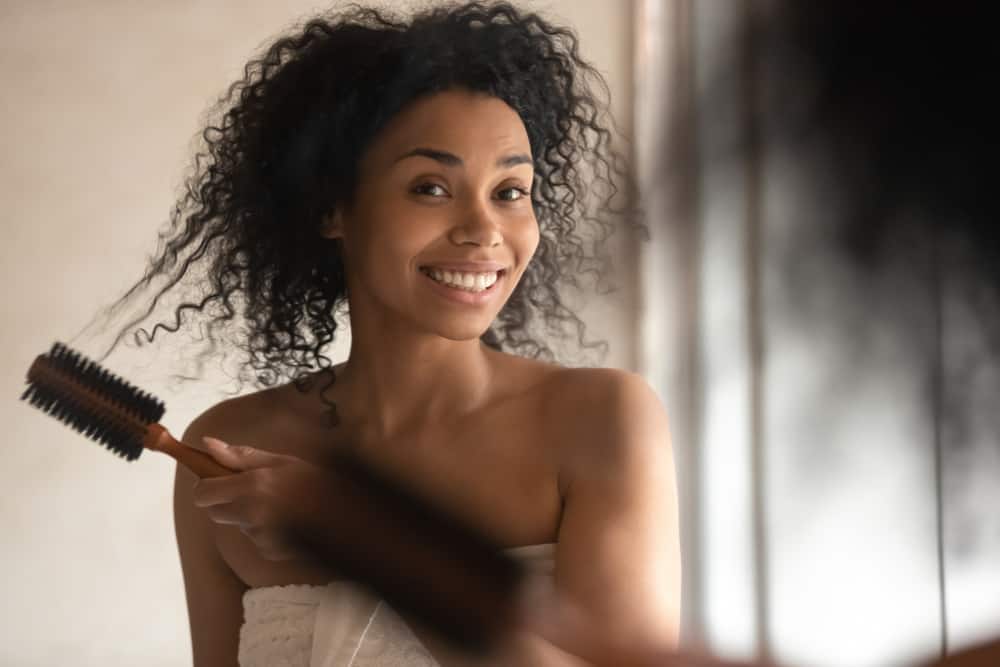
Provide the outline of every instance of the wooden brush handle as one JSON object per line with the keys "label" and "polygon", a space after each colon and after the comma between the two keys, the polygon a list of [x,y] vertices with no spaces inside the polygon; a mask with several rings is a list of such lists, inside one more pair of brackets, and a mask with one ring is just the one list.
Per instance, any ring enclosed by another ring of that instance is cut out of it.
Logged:
{"label": "wooden brush handle", "polygon": [[160,424],[155,423],[148,426],[143,445],[146,449],[157,450],[170,456],[189,469],[200,478],[218,477],[233,474],[233,471],[216,462],[210,455],[192,448],[178,441]]}

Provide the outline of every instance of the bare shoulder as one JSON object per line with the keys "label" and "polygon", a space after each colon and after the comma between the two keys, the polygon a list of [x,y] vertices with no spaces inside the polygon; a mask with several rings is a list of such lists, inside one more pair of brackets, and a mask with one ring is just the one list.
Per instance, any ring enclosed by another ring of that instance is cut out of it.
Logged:
{"label": "bare shoulder", "polygon": [[[199,448],[203,437],[208,436],[215,437],[234,444],[250,444],[244,440],[254,429],[254,422],[260,419],[260,407],[267,401],[262,401],[260,395],[264,392],[257,392],[253,394],[226,399],[209,407],[193,419],[179,439],[189,446]],[[182,465],[178,465],[175,483],[175,494],[186,497],[190,496],[196,477],[193,473]]]}
{"label": "bare shoulder", "polygon": [[207,408],[192,421],[185,431],[184,440],[189,443],[205,436],[217,437],[228,442],[254,446],[254,433],[259,432],[260,427],[276,417],[279,411],[277,398],[279,389],[271,388],[223,400]]}
{"label": "bare shoulder", "polygon": [[565,368],[557,373],[553,373],[546,392],[546,407],[554,419],[565,419],[570,424],[576,424],[588,429],[606,425],[617,426],[624,422],[661,418],[665,419],[665,411],[656,393],[641,375],[620,369],[608,368]]}
{"label": "bare shoulder", "polygon": [[648,384],[641,375],[623,369],[592,367],[576,368],[562,367],[555,380],[564,383],[564,387],[577,386],[581,391],[599,393],[639,387],[648,387]]}
{"label": "bare shoulder", "polygon": [[545,393],[546,424],[552,438],[562,444],[564,461],[568,464],[589,466],[594,465],[623,464],[626,459],[644,458],[655,454],[652,450],[668,451],[670,446],[668,422],[666,412],[657,394],[641,375],[620,369],[604,368],[566,368],[551,377]]}

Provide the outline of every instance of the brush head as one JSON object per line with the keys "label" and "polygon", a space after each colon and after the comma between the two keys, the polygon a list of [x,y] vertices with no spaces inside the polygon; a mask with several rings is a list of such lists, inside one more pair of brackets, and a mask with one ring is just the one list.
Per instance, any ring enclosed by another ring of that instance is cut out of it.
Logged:
{"label": "brush head", "polygon": [[26,381],[28,385],[21,398],[130,461],[138,458],[142,451],[147,426],[160,420],[165,410],[162,402],[107,371],[97,364],[57,341],[47,353],[37,357],[28,372]]}

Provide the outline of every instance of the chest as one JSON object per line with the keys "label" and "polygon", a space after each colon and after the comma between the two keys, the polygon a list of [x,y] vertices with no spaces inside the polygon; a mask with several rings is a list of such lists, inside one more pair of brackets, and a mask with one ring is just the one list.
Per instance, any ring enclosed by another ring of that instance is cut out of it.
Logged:
{"label": "chest", "polygon": [[[320,463],[337,447],[353,447],[363,459],[427,500],[476,527],[501,546],[515,546],[556,541],[561,509],[558,482],[559,462],[549,438],[551,432],[527,406],[512,405],[485,413],[460,425],[446,429],[425,429],[391,441],[348,442],[327,428],[306,428],[289,423],[276,422],[274,427],[254,434],[253,446],[287,454]],[[261,558],[251,542],[235,528],[219,527],[216,537],[217,549],[238,577],[251,587],[301,583],[322,584],[338,578],[337,574],[319,566],[294,561],[274,562]]]}

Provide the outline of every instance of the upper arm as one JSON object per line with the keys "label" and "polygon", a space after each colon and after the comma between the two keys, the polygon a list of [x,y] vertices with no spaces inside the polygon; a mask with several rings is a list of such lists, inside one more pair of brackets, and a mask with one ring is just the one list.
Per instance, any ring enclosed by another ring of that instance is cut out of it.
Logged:
{"label": "upper arm", "polygon": [[624,645],[674,646],[677,642],[680,618],[680,551],[676,484],[667,420],[661,403],[647,383],[638,375],[617,371],[589,371],[591,376],[578,383],[568,398],[565,431],[567,447],[562,471],[564,508],[560,524],[555,579],[559,590],[602,626],[608,637]]}
{"label": "upper arm", "polygon": [[[179,464],[175,475],[174,498],[174,523],[184,580],[193,653],[194,667],[237,664],[239,630],[243,618],[242,597],[247,587],[233,572],[217,550],[213,525],[203,510],[193,504],[193,486],[198,477]],[[194,443],[209,432],[216,434],[220,431],[218,421],[210,411],[197,419],[188,427],[182,439],[186,443]]]}

